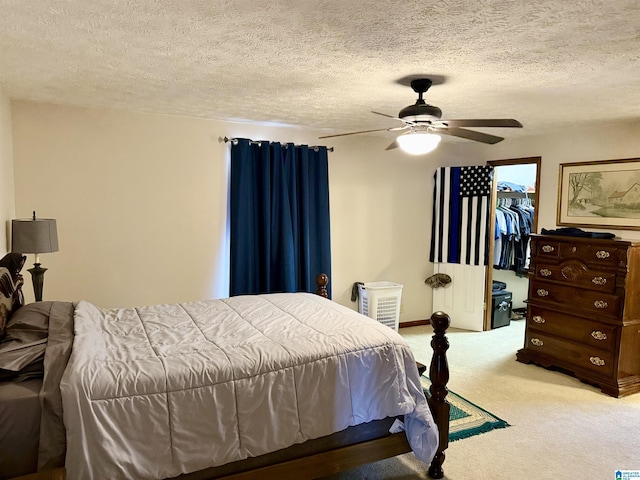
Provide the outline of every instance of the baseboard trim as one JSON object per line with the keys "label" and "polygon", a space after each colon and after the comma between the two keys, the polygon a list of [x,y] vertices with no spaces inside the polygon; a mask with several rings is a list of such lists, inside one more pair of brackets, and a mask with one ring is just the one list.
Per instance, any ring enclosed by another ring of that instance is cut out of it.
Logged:
{"label": "baseboard trim", "polygon": [[429,319],[425,319],[423,320],[417,320],[399,323],[399,328],[412,327],[417,326],[430,325],[430,321]]}

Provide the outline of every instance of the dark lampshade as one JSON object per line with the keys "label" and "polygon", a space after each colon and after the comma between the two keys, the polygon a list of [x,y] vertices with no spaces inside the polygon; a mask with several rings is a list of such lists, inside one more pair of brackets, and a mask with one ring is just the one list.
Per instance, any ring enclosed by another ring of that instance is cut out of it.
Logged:
{"label": "dark lampshade", "polygon": [[12,252],[37,254],[42,253],[49,253],[58,251],[58,244],[56,219],[16,219],[12,220]]}
{"label": "dark lampshade", "polygon": [[27,270],[31,273],[35,297],[36,301],[42,301],[44,274],[47,269],[42,267],[39,260],[39,254],[44,253],[49,253],[58,251],[58,244],[56,219],[45,219],[37,218],[34,210],[32,219],[16,219],[12,220],[12,240],[11,251],[23,254],[35,254],[35,259],[34,268]]}

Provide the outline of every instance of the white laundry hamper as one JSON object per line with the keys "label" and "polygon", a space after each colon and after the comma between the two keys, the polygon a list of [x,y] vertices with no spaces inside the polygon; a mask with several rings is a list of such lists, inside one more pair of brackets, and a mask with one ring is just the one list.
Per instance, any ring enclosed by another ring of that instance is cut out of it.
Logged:
{"label": "white laundry hamper", "polygon": [[387,281],[381,281],[379,282],[367,282],[363,284],[358,284],[359,304],[359,312],[370,317],[387,326],[397,331],[399,327],[399,322],[401,302],[401,298],[403,285]]}

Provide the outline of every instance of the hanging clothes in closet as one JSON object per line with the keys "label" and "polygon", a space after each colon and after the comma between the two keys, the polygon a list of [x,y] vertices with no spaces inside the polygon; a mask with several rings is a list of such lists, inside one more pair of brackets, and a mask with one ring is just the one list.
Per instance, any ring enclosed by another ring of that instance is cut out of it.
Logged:
{"label": "hanging clothes in closet", "polygon": [[526,275],[530,258],[529,241],[533,229],[534,207],[527,193],[527,187],[507,182],[498,182],[498,198],[495,215],[495,224],[494,237],[495,241],[494,254],[494,268],[514,271],[519,275]]}

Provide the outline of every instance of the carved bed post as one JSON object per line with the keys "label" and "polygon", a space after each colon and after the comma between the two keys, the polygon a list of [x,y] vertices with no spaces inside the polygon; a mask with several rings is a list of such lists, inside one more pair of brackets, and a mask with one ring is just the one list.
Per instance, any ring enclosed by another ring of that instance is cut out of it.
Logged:
{"label": "carved bed post", "polygon": [[320,273],[315,277],[315,281],[317,286],[316,294],[325,298],[328,298],[328,293],[326,287],[328,283],[328,276],[324,273]]}
{"label": "carved bed post", "polygon": [[442,465],[445,459],[445,451],[448,446],[450,405],[446,399],[448,392],[447,385],[449,378],[449,371],[446,353],[449,347],[448,339],[445,334],[450,324],[450,317],[443,312],[439,311],[433,314],[430,320],[434,333],[431,343],[433,354],[429,374],[431,380],[429,404],[434,419],[439,429],[439,445],[428,471],[430,478],[441,479],[444,475]]}

